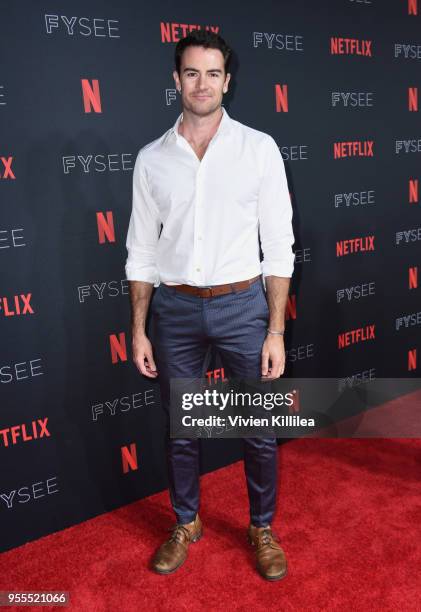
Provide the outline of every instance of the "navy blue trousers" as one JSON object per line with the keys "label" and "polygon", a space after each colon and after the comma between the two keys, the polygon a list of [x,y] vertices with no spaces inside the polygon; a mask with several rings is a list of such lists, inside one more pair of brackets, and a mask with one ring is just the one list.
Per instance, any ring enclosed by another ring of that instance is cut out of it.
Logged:
{"label": "navy blue trousers", "polygon": [[[248,289],[223,295],[203,298],[179,292],[173,287],[161,283],[154,294],[151,303],[151,329],[150,336],[157,368],[162,405],[169,418],[170,396],[170,379],[175,378],[200,378],[205,376],[206,358],[210,344],[217,348],[227,377],[261,378],[261,352],[268,324],[269,312],[261,276]],[[244,465],[249,501],[251,523],[259,528],[271,523],[275,509],[277,474],[277,438],[243,438],[244,450]],[[166,446],[170,500],[178,522],[187,523],[193,521],[199,509],[200,494],[199,481],[199,439],[171,439],[167,423]]]}

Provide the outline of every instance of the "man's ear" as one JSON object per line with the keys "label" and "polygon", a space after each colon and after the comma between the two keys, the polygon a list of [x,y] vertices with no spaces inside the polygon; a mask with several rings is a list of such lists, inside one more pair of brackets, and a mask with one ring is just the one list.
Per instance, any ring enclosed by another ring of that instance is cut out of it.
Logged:
{"label": "man's ear", "polygon": [[176,88],[180,93],[181,89],[181,84],[177,70],[174,70],[173,72],[173,76],[175,83]]}
{"label": "man's ear", "polygon": [[231,74],[229,73],[227,73],[225,81],[223,88],[223,93],[227,93],[228,89],[228,85],[231,77]]}

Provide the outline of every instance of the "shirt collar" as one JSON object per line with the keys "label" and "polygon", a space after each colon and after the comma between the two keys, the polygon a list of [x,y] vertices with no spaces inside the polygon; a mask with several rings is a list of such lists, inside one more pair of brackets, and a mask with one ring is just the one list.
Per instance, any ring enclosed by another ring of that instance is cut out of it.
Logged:
{"label": "shirt collar", "polygon": [[[232,121],[225,108],[222,105],[222,112],[223,114],[219,125],[214,137],[219,134],[228,132],[231,126]],[[177,141],[180,137],[178,131],[179,125],[183,118],[183,111],[178,117],[173,127],[172,126],[172,131]]]}

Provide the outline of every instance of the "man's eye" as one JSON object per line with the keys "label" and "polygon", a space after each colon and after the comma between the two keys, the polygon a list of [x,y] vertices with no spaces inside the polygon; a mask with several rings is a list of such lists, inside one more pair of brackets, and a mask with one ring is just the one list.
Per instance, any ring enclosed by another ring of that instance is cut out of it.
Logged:
{"label": "man's eye", "polygon": [[217,77],[218,75],[218,73],[211,73],[211,76]]}
{"label": "man's eye", "polygon": [[186,76],[195,76],[196,73],[190,72],[186,74],[188,75]]}

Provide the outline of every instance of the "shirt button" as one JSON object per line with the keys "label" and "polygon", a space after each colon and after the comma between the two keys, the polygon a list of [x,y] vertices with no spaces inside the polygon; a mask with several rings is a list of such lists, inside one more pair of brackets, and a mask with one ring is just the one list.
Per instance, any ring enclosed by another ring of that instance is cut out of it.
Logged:
{"label": "shirt button", "polygon": [[195,271],[200,272],[201,268],[199,267],[195,269],[197,270]]}
{"label": "shirt button", "polygon": [[198,236],[198,240],[202,240],[202,236]]}

